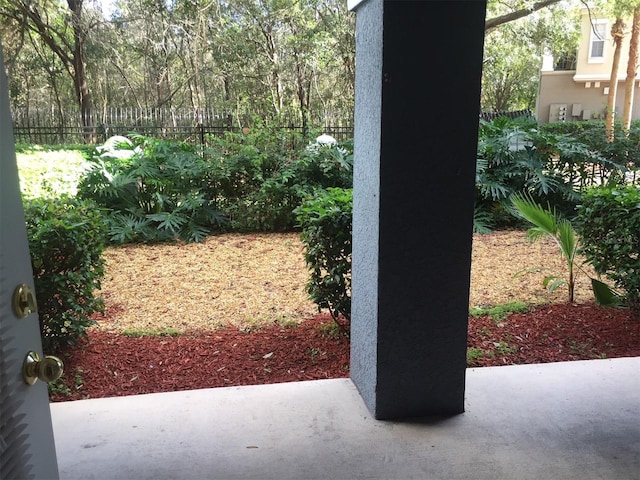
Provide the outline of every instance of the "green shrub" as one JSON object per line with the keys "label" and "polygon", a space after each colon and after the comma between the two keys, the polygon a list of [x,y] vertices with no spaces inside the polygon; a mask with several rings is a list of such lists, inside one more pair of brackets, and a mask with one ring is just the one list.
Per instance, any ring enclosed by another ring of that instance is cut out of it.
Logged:
{"label": "green shrub", "polygon": [[25,215],[30,248],[40,324],[44,349],[53,352],[64,346],[73,345],[85,334],[86,328],[95,323],[91,318],[94,313],[103,311],[103,299],[95,296],[104,274],[104,262],[102,255],[106,238],[106,231],[102,218],[93,202],[77,200],[71,197],[64,196],[59,198],[25,200]]}
{"label": "green shrub", "polygon": [[[596,168],[580,168],[579,164],[573,167],[580,175],[573,175],[582,188],[590,188],[600,184],[608,184],[612,186],[618,184],[627,183],[631,180],[637,184],[640,183],[640,121],[632,121],[631,127],[628,132],[623,132],[620,122],[615,124],[614,141],[608,141],[604,121],[575,122],[544,124],[539,126],[538,130],[544,134],[564,134],[576,141],[587,146],[590,151],[596,152],[600,158],[600,164],[592,166]],[[626,172],[626,179],[622,176]]]}
{"label": "green shrub", "polygon": [[217,206],[217,194],[211,174],[212,170],[206,159],[189,144],[136,136],[132,140],[122,137],[114,137],[98,150],[102,153],[93,158],[90,169],[80,182],[78,196],[91,199],[110,212],[105,217],[111,241],[115,243],[168,241],[179,239],[186,241],[200,241],[217,228],[224,224],[225,220]]}
{"label": "green shrub", "polygon": [[349,146],[310,144],[296,161],[287,164],[270,178],[266,179],[254,196],[249,197],[248,207],[245,211],[245,227],[253,230],[272,231],[285,231],[292,230],[296,224],[296,217],[294,210],[301,205],[303,199],[313,195],[316,190],[334,187],[341,188],[350,188],[352,184],[352,174],[353,150],[348,150]]}
{"label": "green shrub", "polygon": [[548,151],[538,148],[534,143],[535,121],[515,121],[500,117],[492,122],[481,122],[478,147],[478,160],[476,170],[476,216],[481,213],[485,218],[484,223],[501,227],[513,225],[515,219],[510,213],[509,197],[516,192],[525,191],[538,198],[560,191],[560,195],[568,196],[571,191],[566,191],[559,173],[548,167]]}
{"label": "green shrub", "polygon": [[307,287],[307,292],[320,309],[326,308],[338,325],[340,316],[349,322],[351,313],[351,268],[352,238],[352,189],[329,188],[318,192],[315,196],[308,199],[296,210],[297,219],[302,229],[301,236],[305,249],[304,257],[311,274]]}
{"label": "green shrub", "polygon": [[212,140],[213,146],[206,151],[206,155],[212,159],[212,165],[216,181],[222,201],[222,208],[228,208],[244,198],[249,196],[259,189],[263,182],[282,166],[286,158],[278,151],[265,150],[261,146],[254,144],[251,138],[244,137],[240,134],[228,133],[223,137]]}
{"label": "green shrub", "polygon": [[578,209],[577,229],[582,239],[582,252],[598,273],[606,275],[614,281],[617,286],[625,291],[627,303],[634,309],[640,310],[640,187],[628,186],[626,187],[602,188],[592,189],[585,194],[582,203]]}
{"label": "green shrub", "polygon": [[[640,186],[640,128],[636,127],[631,129],[627,134],[620,132],[616,132],[616,136],[613,142],[606,141],[606,135],[600,134],[591,136],[592,148],[597,149],[603,157],[618,168],[601,177],[601,183],[609,186],[622,185],[630,183]],[[599,139],[598,145],[593,145],[593,138]]]}
{"label": "green shrub", "polygon": [[208,141],[210,146],[205,153],[211,160],[220,195],[226,203],[222,206],[226,207],[241,199],[249,197],[257,191],[265,180],[272,177],[288,163],[297,159],[297,154],[305,143],[304,138],[296,131],[277,128],[259,123],[244,133],[227,132],[223,137],[211,137]]}
{"label": "green shrub", "polygon": [[[630,164],[628,153],[632,150],[633,140],[621,140],[613,145],[585,141],[598,137],[594,132],[581,136],[575,133],[581,131],[577,125],[573,130],[544,128],[531,121],[517,121],[501,118],[491,122],[481,122],[478,147],[478,158],[476,174],[476,222],[481,226],[513,226],[514,218],[511,214],[510,196],[524,191],[537,202],[553,204],[564,216],[573,217],[583,190],[605,181],[619,182]],[[616,148],[621,151],[615,156],[608,151]]]}
{"label": "green shrub", "polygon": [[287,167],[298,160],[300,145],[304,144],[302,136],[297,132],[274,128],[259,123],[245,133],[228,133],[221,137],[210,138],[211,147],[204,153],[210,158],[216,187],[219,193],[219,207],[228,219],[232,230],[239,231],[274,231],[292,229],[292,211],[299,203],[299,198],[292,194],[290,186],[293,182]]}
{"label": "green shrub", "polygon": [[93,199],[108,212],[105,216],[111,241],[117,243],[181,240],[198,242],[214,231],[229,228],[236,231],[290,231],[296,227],[295,209],[317,189],[329,187],[350,187],[352,183],[353,144],[346,142],[339,145],[304,144],[299,135],[292,132],[263,127],[251,129],[247,134],[230,133],[221,138],[211,140],[212,147],[201,153],[187,144],[135,136],[132,141],[123,137],[114,137],[100,147],[79,187],[79,197]]}
{"label": "green shrub", "polygon": [[296,176],[300,179],[300,183],[320,188],[351,188],[353,183],[353,140],[333,144],[312,143],[304,149],[301,160],[295,166]]}
{"label": "green shrub", "polygon": [[[249,136],[245,139],[235,134],[218,143],[234,140],[244,143],[230,145],[216,154],[218,158],[215,176],[218,178],[225,214],[231,219],[231,229],[239,231],[289,231],[295,227],[296,219],[294,211],[306,197],[311,196],[315,190],[330,187],[352,187],[352,170],[353,144],[345,142],[339,145],[324,145],[312,143],[305,147],[288,150],[278,147],[271,151],[263,151],[251,142],[255,141]],[[280,145],[289,143],[279,141]],[[297,146],[300,142],[291,142]]]}

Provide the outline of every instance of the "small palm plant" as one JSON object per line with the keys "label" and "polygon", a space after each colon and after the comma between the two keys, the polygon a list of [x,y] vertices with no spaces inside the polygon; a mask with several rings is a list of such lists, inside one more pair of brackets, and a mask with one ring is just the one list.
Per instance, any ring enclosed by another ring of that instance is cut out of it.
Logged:
{"label": "small palm plant", "polygon": [[[543,284],[552,291],[561,286],[568,285],[568,299],[571,304],[574,300],[575,278],[579,248],[579,243],[576,232],[570,221],[561,217],[553,207],[544,208],[533,200],[530,195],[524,193],[511,195],[511,201],[520,216],[535,226],[527,230],[527,236],[532,242],[546,236],[550,237],[555,241],[559,248],[562,256],[566,262],[568,270],[568,278],[553,276],[545,277]],[[618,297],[607,285],[597,279],[591,278],[592,288],[597,302],[604,305],[611,305],[617,303]]]}

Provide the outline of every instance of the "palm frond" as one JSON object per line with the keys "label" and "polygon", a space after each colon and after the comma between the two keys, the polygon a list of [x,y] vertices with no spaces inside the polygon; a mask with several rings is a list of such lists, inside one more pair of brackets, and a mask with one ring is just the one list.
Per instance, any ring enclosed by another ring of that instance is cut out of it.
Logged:
{"label": "palm frond", "polygon": [[601,305],[608,306],[616,306],[620,305],[622,301],[622,297],[618,293],[611,289],[608,285],[603,282],[594,278],[591,278],[592,288],[597,303]]}
{"label": "palm frond", "polygon": [[526,232],[529,239],[536,240],[546,235],[550,236],[557,243],[561,253],[567,264],[568,272],[568,280],[555,276],[546,276],[542,284],[551,291],[565,285],[569,287],[569,301],[573,302],[574,288],[574,274],[575,258],[579,247],[574,228],[569,221],[560,217],[555,210],[543,208],[532,199],[530,195],[524,193],[511,196],[511,200],[519,215],[535,226]]}
{"label": "palm frond", "polygon": [[560,276],[546,276],[543,280],[543,286],[549,290],[552,293],[559,288],[569,284],[566,279]]}
{"label": "palm frond", "polygon": [[558,218],[556,213],[557,212],[545,209],[535,202],[530,195],[525,193],[521,194],[515,194],[511,196],[511,201],[518,211],[519,215],[534,225],[539,229],[550,235],[555,236],[558,227],[557,224]]}
{"label": "palm frond", "polygon": [[561,219],[558,223],[558,234],[557,236],[559,245],[562,251],[563,256],[567,259],[567,261],[573,262],[577,252],[578,244],[574,228],[569,221],[565,219]]}
{"label": "palm frond", "polygon": [[538,227],[534,227],[527,230],[526,234],[528,239],[532,242],[538,241],[546,235],[548,235],[548,232]]}

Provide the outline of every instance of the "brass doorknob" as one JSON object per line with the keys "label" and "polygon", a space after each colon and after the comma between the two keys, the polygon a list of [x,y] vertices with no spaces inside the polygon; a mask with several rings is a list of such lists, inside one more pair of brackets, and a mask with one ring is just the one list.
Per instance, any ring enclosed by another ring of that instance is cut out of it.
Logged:
{"label": "brass doorknob", "polygon": [[30,385],[35,384],[38,379],[46,383],[54,381],[58,379],[62,376],[64,368],[63,362],[57,357],[48,354],[44,359],[40,359],[40,356],[35,352],[32,351],[27,354],[23,363],[23,377],[25,382]]}
{"label": "brass doorknob", "polygon": [[32,289],[27,284],[21,284],[14,290],[12,303],[14,314],[20,319],[25,317],[32,313],[37,313],[37,307],[36,298]]}

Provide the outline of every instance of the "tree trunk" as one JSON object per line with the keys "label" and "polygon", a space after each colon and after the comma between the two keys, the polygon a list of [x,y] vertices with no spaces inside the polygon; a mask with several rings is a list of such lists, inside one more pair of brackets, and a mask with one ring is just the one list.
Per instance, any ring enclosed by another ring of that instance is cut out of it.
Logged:
{"label": "tree trunk", "polygon": [[91,96],[87,81],[85,59],[85,48],[87,32],[82,22],[83,0],[67,0],[67,5],[71,15],[73,35],[73,42],[69,41],[64,34],[64,29],[59,29],[55,23],[50,23],[47,15],[43,16],[36,3],[24,0],[20,1],[7,2],[13,9],[2,14],[22,23],[41,39],[60,60],[65,69],[72,79],[74,86],[74,91],[81,115],[81,123],[84,130],[84,137],[86,141],[92,141],[92,135],[86,136],[90,133],[84,128],[90,124],[91,102]]}
{"label": "tree trunk", "polygon": [[622,18],[617,18],[612,28],[611,32],[614,42],[615,47],[609,87],[609,91],[606,115],[606,133],[608,141],[612,142],[614,138],[615,106],[618,82],[618,74],[620,61],[622,38],[623,40],[624,34],[625,24]]}
{"label": "tree trunk", "polygon": [[60,137],[59,142],[60,144],[64,143],[64,136],[65,118],[63,104],[60,93],[57,80],[56,75],[52,70],[48,72],[49,79],[49,83],[52,88],[54,96],[56,111],[58,118],[59,129],[58,130]]}
{"label": "tree trunk", "polygon": [[309,76],[307,66],[305,65],[305,61],[300,52],[294,48],[293,55],[295,59],[296,75],[296,91],[300,107],[300,112],[302,124],[302,129],[303,135],[307,135],[308,131],[311,87],[311,79]]}
{"label": "tree trunk", "polygon": [[629,50],[629,58],[627,66],[627,72],[625,88],[625,100],[622,123],[623,129],[626,133],[630,130],[634,99],[634,94],[639,57],[640,35],[640,7],[636,7],[634,10],[632,31]]}
{"label": "tree trunk", "polygon": [[85,56],[86,32],[83,27],[82,22],[82,16],[83,0],[67,0],[68,7],[72,13],[72,23],[74,38],[74,51],[72,59],[74,76],[73,76],[75,91],[80,111],[81,119],[81,124],[83,128],[83,136],[86,142],[91,143],[95,143],[96,139],[96,133],[88,129],[91,123],[91,97],[89,88],[87,82]]}

